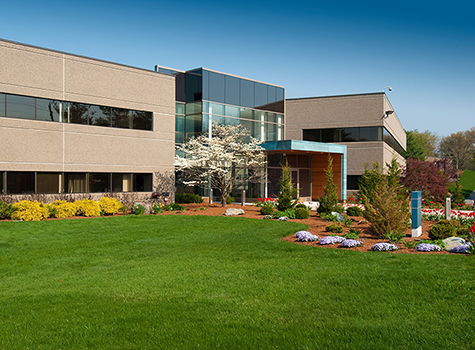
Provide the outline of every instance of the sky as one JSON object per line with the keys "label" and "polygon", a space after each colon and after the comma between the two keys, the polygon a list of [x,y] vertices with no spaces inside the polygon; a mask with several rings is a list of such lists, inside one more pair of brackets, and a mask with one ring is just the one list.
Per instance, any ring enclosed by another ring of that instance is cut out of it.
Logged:
{"label": "sky", "polygon": [[443,137],[475,126],[475,24],[473,18],[475,4],[470,0],[432,1],[404,0],[382,1],[318,1],[208,1],[148,1],[144,0],[128,1],[18,1],[3,2],[1,7],[0,38],[152,70],[156,64],[181,70],[203,67],[285,87],[287,98],[381,92],[385,86],[392,86],[392,91],[385,90],[390,101],[405,130],[429,131]]}

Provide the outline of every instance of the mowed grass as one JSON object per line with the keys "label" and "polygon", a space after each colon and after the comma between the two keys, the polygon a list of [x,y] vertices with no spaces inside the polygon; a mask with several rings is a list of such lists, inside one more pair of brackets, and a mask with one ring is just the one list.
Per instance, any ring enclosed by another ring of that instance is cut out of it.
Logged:
{"label": "mowed grass", "polygon": [[169,216],[137,216],[39,222],[0,222],[0,349],[402,349],[475,349],[475,314],[474,257],[455,255],[418,255],[371,252],[363,253],[298,245],[280,240],[284,236],[305,228],[303,224],[239,218],[173,215]]}
{"label": "mowed grass", "polygon": [[460,179],[460,183],[462,187],[462,192],[465,197],[465,198],[469,197],[472,192],[475,191],[475,171],[467,170],[466,169]]}

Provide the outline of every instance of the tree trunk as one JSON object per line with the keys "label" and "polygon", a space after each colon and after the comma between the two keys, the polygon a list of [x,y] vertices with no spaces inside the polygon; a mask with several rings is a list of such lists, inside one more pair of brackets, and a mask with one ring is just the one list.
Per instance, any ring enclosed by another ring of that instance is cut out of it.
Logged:
{"label": "tree trunk", "polygon": [[221,199],[222,197],[222,207],[227,207],[227,196],[225,197],[222,196]]}

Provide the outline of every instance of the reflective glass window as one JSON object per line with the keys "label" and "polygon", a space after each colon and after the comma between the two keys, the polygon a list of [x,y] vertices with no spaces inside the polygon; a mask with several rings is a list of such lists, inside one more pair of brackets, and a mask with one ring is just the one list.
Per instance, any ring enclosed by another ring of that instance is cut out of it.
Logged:
{"label": "reflective glass window", "polygon": [[8,117],[14,118],[29,119],[35,119],[35,98],[31,97],[22,96],[14,95],[7,95],[6,104],[7,102],[7,110],[6,112]]}
{"label": "reflective glass window", "polygon": [[319,129],[304,129],[303,132],[303,140],[308,141],[321,142],[321,130]]}
{"label": "reflective glass window", "polygon": [[267,99],[268,103],[274,103],[276,100],[276,90],[277,88],[273,86],[269,85],[268,84],[267,91]]}
{"label": "reflective glass window", "polygon": [[339,129],[322,129],[322,142],[338,142],[339,138]]}
{"label": "reflective glass window", "polygon": [[344,142],[351,142],[358,141],[359,139],[359,128],[342,128],[341,131],[341,141]]}
{"label": "reflective glass window", "polygon": [[276,141],[277,139],[277,125],[275,124],[267,124],[266,122],[266,136],[265,140],[268,141]]}
{"label": "reflective glass window", "polygon": [[225,125],[226,121],[225,122],[225,117],[219,116],[217,116],[213,115],[212,118],[212,122],[220,125]]}
{"label": "reflective glass window", "polygon": [[111,109],[108,107],[99,106],[91,105],[89,109],[89,125],[106,126],[110,126],[111,124]]}
{"label": "reflective glass window", "polygon": [[256,138],[260,138],[260,123],[257,123],[253,121],[240,119],[242,120],[240,120],[242,126],[248,130],[250,134],[250,136],[252,136]]}
{"label": "reflective glass window", "polygon": [[111,108],[112,126],[112,127],[125,128],[132,128],[132,115],[129,110],[125,109],[117,108]]}
{"label": "reflective glass window", "polygon": [[209,71],[205,70],[203,70],[202,73],[202,99],[205,100],[209,100]]}
{"label": "reflective glass window", "polygon": [[208,134],[209,132],[209,124],[210,116],[208,115],[203,115],[202,118],[202,133],[204,134]]}
{"label": "reflective glass window", "polygon": [[267,170],[267,174],[268,184],[267,183],[268,191],[268,196],[271,197],[276,197],[279,195],[280,191],[280,187],[279,183],[281,179],[282,175],[282,170],[278,168],[271,168]]}
{"label": "reflective glass window", "polygon": [[275,113],[269,113],[271,112],[267,113],[267,121],[270,122],[276,123],[277,121],[277,117]]}
{"label": "reflective glass window", "polygon": [[225,115],[225,110],[224,112],[225,107],[224,105],[212,103],[209,103],[209,108],[207,112],[211,114],[221,115]]}
{"label": "reflective glass window", "polygon": [[88,108],[89,106],[85,104],[68,102],[69,103],[63,103],[63,121],[68,123],[81,124],[87,125],[88,121]]}
{"label": "reflective glass window", "polygon": [[358,181],[359,183],[360,176],[358,175],[348,175],[347,178],[347,189],[350,190],[359,190]]}
{"label": "reflective glass window", "polygon": [[8,194],[32,194],[35,190],[35,172],[7,172],[7,184],[6,189]]}
{"label": "reflective glass window", "polygon": [[310,169],[299,169],[299,196],[306,197],[310,197],[311,195],[311,173]]}
{"label": "reflective glass window", "polygon": [[225,103],[235,105],[239,105],[240,103],[240,82],[242,80],[235,77],[229,76],[225,76]]}
{"label": "reflective glass window", "polygon": [[178,143],[183,143],[185,139],[185,117],[183,116],[176,116],[175,119],[175,142]]}
{"label": "reflective glass window", "polygon": [[197,70],[192,73],[190,72],[185,74],[185,84],[186,102],[198,101],[202,100],[203,91],[202,86],[202,79],[201,70]]}
{"label": "reflective glass window", "polygon": [[280,113],[284,113],[284,89],[282,88],[276,87],[276,102],[274,105],[275,108],[271,109],[273,110]]}
{"label": "reflective glass window", "polygon": [[241,108],[240,113],[240,117],[246,119],[254,119],[254,112],[253,110]]}
{"label": "reflective glass window", "polygon": [[185,123],[185,138],[186,140],[194,136],[197,136],[201,134],[202,130],[202,119],[201,114],[197,115],[194,115],[186,116]]}
{"label": "reflective glass window", "polygon": [[225,120],[225,125],[231,125],[233,126],[240,125],[240,119],[232,118],[224,118]]}
{"label": "reflective glass window", "polygon": [[64,176],[65,180],[64,181],[65,189],[67,193],[83,193],[87,191],[86,180],[86,174],[84,173],[65,173]]}
{"label": "reflective glass window", "polygon": [[231,106],[225,106],[225,113],[224,113],[226,116],[237,117],[239,118],[240,116],[240,108]]}
{"label": "reflective glass window", "polygon": [[133,129],[144,130],[153,130],[153,113],[151,112],[139,111],[131,111],[133,123]]}
{"label": "reflective glass window", "polygon": [[290,166],[293,168],[297,168],[298,166],[298,156],[295,154],[287,154],[285,158],[285,159],[289,165]]}
{"label": "reflective glass window", "polygon": [[37,173],[37,180],[36,193],[60,193],[61,183],[61,173]]}
{"label": "reflective glass window", "polygon": [[284,122],[284,116],[280,114],[277,114],[277,121],[278,123],[283,124]]}
{"label": "reflective glass window", "polygon": [[0,193],[4,193],[5,192],[4,183],[4,176],[5,172],[0,172]]}
{"label": "reflective glass window", "polygon": [[209,93],[208,100],[215,102],[221,103],[225,103],[225,76],[222,74],[213,72],[209,72]]}
{"label": "reflective glass window", "polygon": [[284,129],[282,125],[277,125],[277,140],[283,140],[284,131],[283,133],[283,131]]}
{"label": "reflective glass window", "polygon": [[178,114],[185,114],[185,104],[181,103],[176,103],[175,105],[176,109],[175,107],[175,112]]}
{"label": "reflective glass window", "polygon": [[254,83],[250,81],[242,79],[240,83],[240,95],[241,101],[240,105],[244,107],[253,108],[254,106]]}
{"label": "reflective glass window", "polygon": [[255,87],[255,99],[254,103],[256,108],[262,108],[266,106],[268,104],[267,99],[267,85],[260,83],[255,82],[257,83],[254,83]]}
{"label": "reflective glass window", "polygon": [[6,115],[6,106],[5,102],[6,98],[5,94],[1,93],[0,94],[0,117],[5,117]]}
{"label": "reflective glass window", "polygon": [[362,141],[382,141],[382,127],[361,127],[360,130],[359,140]]}
{"label": "reflective glass window", "polygon": [[195,102],[191,103],[187,103],[185,107],[186,112],[187,116],[189,114],[197,114],[202,112],[202,107],[201,102]]}
{"label": "reflective glass window", "polygon": [[111,177],[109,173],[90,173],[89,176],[89,192],[109,192],[110,190],[110,177]]}
{"label": "reflective glass window", "polygon": [[267,166],[270,167],[282,167],[283,164],[285,164],[284,158],[282,153],[268,153],[267,158],[268,163]]}
{"label": "reflective glass window", "polygon": [[112,173],[112,192],[128,192],[132,191],[132,174],[118,174],[114,173],[113,175]]}
{"label": "reflective glass window", "polygon": [[59,119],[60,106],[61,102],[57,101],[37,98],[36,101],[36,119],[46,121],[53,121],[57,122],[61,119]]}
{"label": "reflective glass window", "polygon": [[151,192],[152,190],[152,174],[134,174],[134,191],[141,192]]}

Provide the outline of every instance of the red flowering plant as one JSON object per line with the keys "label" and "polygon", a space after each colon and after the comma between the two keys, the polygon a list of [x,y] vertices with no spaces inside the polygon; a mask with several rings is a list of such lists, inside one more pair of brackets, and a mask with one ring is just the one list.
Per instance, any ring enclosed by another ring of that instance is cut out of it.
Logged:
{"label": "red flowering plant", "polygon": [[278,206],[277,205],[277,199],[275,198],[257,198],[257,202],[253,204],[258,207],[261,207],[265,205],[270,205],[274,207]]}

